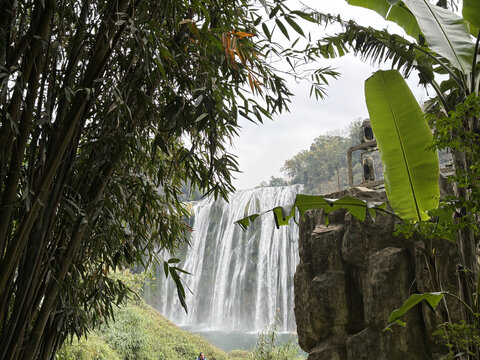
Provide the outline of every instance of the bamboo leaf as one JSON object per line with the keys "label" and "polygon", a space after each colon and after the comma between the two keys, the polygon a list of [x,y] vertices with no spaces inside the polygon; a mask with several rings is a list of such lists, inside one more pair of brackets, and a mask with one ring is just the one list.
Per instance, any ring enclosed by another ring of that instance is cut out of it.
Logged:
{"label": "bamboo leaf", "polygon": [[305,35],[301,27],[294,21],[292,17],[286,16],[285,15],[285,19],[294,30],[301,35],[305,37]]}
{"label": "bamboo leaf", "polygon": [[366,81],[365,87],[366,101],[372,126],[379,148],[383,166],[387,196],[392,207],[399,217],[405,220],[421,221],[429,218],[427,211],[438,207],[439,197],[439,168],[437,154],[431,150],[427,150],[427,145],[431,144],[433,139],[430,129],[424,118],[423,113],[406,83],[398,71],[394,70],[378,71]]}
{"label": "bamboo leaf", "polygon": [[288,40],[290,40],[290,38],[287,30],[283,23],[278,19],[275,19],[276,23],[280,29],[281,31]]}
{"label": "bamboo leaf", "polygon": [[414,15],[427,42],[429,47],[435,52],[449,60],[452,65],[464,74],[469,74],[472,69],[474,46],[465,22],[463,18],[450,11],[434,5],[427,0],[404,0],[405,4]]}
{"label": "bamboo leaf", "polygon": [[255,35],[256,34],[239,31],[236,31],[235,30],[234,35],[240,38],[250,37],[254,37]]}
{"label": "bamboo leaf", "polygon": [[271,41],[271,36],[272,36],[266,24],[264,22],[262,25],[262,28],[268,40]]}
{"label": "bamboo leaf", "polygon": [[163,263],[164,267],[164,273],[166,278],[168,278],[169,271],[169,267],[167,262],[165,262]]}

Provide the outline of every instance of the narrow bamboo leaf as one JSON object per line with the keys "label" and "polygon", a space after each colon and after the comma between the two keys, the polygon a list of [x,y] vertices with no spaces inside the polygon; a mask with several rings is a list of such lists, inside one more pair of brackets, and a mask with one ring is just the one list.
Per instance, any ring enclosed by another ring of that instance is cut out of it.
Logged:
{"label": "narrow bamboo leaf", "polygon": [[480,28],[480,1],[478,0],[463,0],[463,8],[462,10],[463,18],[476,28]]}
{"label": "narrow bamboo leaf", "polygon": [[305,12],[300,11],[296,10],[292,10],[291,13],[297,15],[310,22],[315,23],[316,21],[311,15]]}
{"label": "narrow bamboo leaf", "polygon": [[290,40],[288,32],[286,28],[282,22],[278,19],[275,19],[276,23],[280,29],[281,31],[288,40]]}
{"label": "narrow bamboo leaf", "polygon": [[270,12],[269,17],[271,19],[275,16],[280,9],[280,5],[278,5]]}
{"label": "narrow bamboo leaf", "polygon": [[393,310],[388,319],[390,323],[394,322],[416,305],[424,300],[434,309],[435,309],[445,294],[445,292],[427,292],[429,293],[418,294],[414,294],[409,297],[402,305],[399,309]]}
{"label": "narrow bamboo leaf", "polygon": [[395,23],[404,29],[407,34],[418,40],[421,33],[420,28],[414,15],[402,4],[397,4],[399,0],[347,0],[348,3],[352,5],[366,8],[375,11],[385,19]]}
{"label": "narrow bamboo leaf", "polygon": [[271,36],[272,36],[266,24],[264,22],[262,25],[262,28],[268,40],[271,41]]}
{"label": "narrow bamboo leaf", "polygon": [[429,218],[427,211],[438,207],[439,195],[439,169],[437,153],[426,148],[433,140],[431,132],[425,120],[421,109],[400,73],[394,69],[388,71],[378,71],[366,81],[365,87],[366,101],[372,126],[378,145],[383,165],[386,193],[392,207],[398,216],[405,220],[421,221]]}
{"label": "narrow bamboo leaf", "polygon": [[410,10],[415,16],[422,32],[430,48],[435,52],[449,60],[452,65],[464,74],[469,74],[472,68],[474,45],[467,28],[466,23],[463,18],[450,11],[434,5],[427,0],[404,0],[404,2]]}
{"label": "narrow bamboo leaf", "polygon": [[169,271],[169,267],[167,262],[164,262],[164,269],[165,277],[168,278]]}
{"label": "narrow bamboo leaf", "polygon": [[175,270],[188,275],[193,275],[193,274],[181,268],[177,267],[173,267],[174,270],[175,268]]}
{"label": "narrow bamboo leaf", "polygon": [[208,113],[204,113],[199,116],[197,118],[195,121],[195,122],[199,122],[209,115]]}
{"label": "narrow bamboo leaf", "polygon": [[285,15],[285,19],[294,30],[301,35],[305,37],[305,35],[301,27],[294,21],[292,17],[286,16]]}

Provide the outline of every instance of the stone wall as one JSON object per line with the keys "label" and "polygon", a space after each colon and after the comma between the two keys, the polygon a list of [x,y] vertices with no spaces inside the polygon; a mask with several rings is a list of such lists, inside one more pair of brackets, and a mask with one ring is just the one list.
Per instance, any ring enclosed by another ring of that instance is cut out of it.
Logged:
{"label": "stone wall", "polygon": [[[330,223],[328,227],[324,225],[320,211],[309,211],[300,226],[299,252],[300,260],[295,276],[295,311],[300,347],[309,354],[308,360],[352,360],[441,359],[446,350],[436,344],[431,334],[438,324],[444,322],[448,315],[455,320],[462,317],[458,303],[447,300],[447,307],[442,305],[434,312],[426,305],[417,306],[402,319],[408,327],[392,326],[393,331],[382,331],[387,325],[388,315],[413,293],[439,290],[438,286],[453,292],[457,291],[457,266],[459,262],[453,245],[443,240],[435,241],[429,254],[422,241],[393,235],[395,220],[391,215],[378,215],[375,221],[369,218],[364,222],[358,221],[345,211],[338,211],[329,215]],[[331,197],[354,196],[367,200],[386,201],[385,193],[361,188],[354,188],[345,192],[331,195]],[[438,267],[438,276],[433,280],[428,269]]]}

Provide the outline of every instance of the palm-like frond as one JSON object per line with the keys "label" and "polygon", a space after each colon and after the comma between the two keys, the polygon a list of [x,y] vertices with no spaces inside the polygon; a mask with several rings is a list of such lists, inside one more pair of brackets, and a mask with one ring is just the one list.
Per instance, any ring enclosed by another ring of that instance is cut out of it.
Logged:
{"label": "palm-like frond", "polygon": [[465,89],[467,86],[465,77],[461,75],[459,71],[449,66],[448,61],[422,44],[418,44],[396,34],[392,34],[386,30],[380,30],[362,26],[351,20],[347,22],[338,17],[324,15],[316,17],[318,21],[326,25],[335,20],[342,26],[343,31],[332,36],[325,37],[318,41],[316,46],[309,49],[317,56],[327,58],[334,58],[343,56],[348,53],[353,53],[364,61],[370,61],[373,65],[391,61],[392,68],[399,70],[407,79],[415,69],[419,77],[419,83],[424,86],[431,85],[437,94],[440,100],[447,111],[452,110],[445,98],[451,95],[450,89],[443,88],[435,81],[435,73],[441,73],[448,74],[456,84],[456,88]]}
{"label": "palm-like frond", "polygon": [[422,84],[426,84],[433,76],[433,67],[435,60],[429,53],[427,49],[423,49],[416,44],[409,41],[401,36],[389,33],[387,30],[379,30],[369,27],[364,27],[359,25],[353,21],[342,22],[344,31],[333,36],[325,37],[318,42],[315,50],[319,56],[330,58],[341,57],[347,53],[352,52],[357,56],[364,61],[369,61],[374,64],[392,61],[392,67],[403,72],[404,77],[408,77],[414,68],[422,72],[421,81]]}

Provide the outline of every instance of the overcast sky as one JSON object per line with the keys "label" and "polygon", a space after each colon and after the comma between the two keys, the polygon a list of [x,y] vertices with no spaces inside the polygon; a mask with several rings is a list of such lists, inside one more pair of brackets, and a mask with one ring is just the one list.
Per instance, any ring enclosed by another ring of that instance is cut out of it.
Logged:
{"label": "overcast sky", "polygon": [[[256,125],[244,119],[240,122],[242,128],[239,137],[234,140],[234,147],[231,151],[238,156],[239,166],[242,173],[236,175],[235,185],[238,190],[252,188],[259,185],[262,180],[270,180],[270,176],[281,176],[280,170],[285,160],[291,158],[300,151],[309,147],[315,137],[333,130],[341,130],[347,127],[349,123],[358,118],[364,119],[368,117],[364,94],[364,82],[377,68],[365,63],[351,55],[328,61],[320,59],[319,67],[330,65],[334,66],[342,75],[339,79],[331,81],[327,89],[327,99],[317,101],[309,96],[310,87],[309,83],[297,84],[292,79],[288,81],[291,92],[295,95],[290,106],[290,113],[283,114],[272,121],[268,121],[261,125]],[[401,29],[384,21],[381,17],[372,11],[348,5],[345,0],[311,0],[303,2],[321,11],[340,15],[345,19],[353,18],[362,25],[383,28],[387,27],[391,31],[402,33]],[[426,100],[426,94],[415,85],[419,82],[414,72],[408,82],[418,101]],[[333,34],[335,30],[321,27],[312,27],[308,29],[318,37],[325,31],[329,34]]]}

